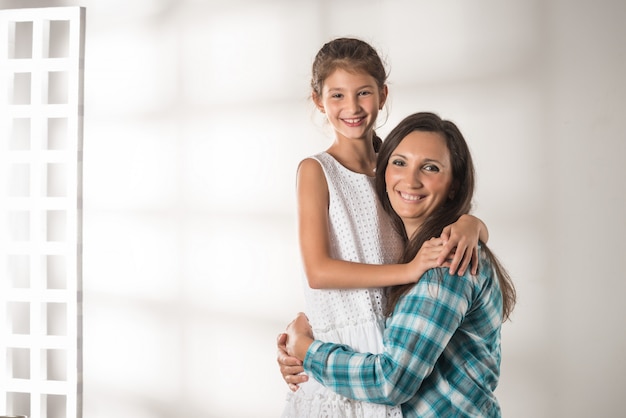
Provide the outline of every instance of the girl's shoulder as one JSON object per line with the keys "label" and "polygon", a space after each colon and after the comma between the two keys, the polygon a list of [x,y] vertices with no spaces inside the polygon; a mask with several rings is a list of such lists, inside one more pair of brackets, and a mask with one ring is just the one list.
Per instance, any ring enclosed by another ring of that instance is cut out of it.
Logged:
{"label": "girl's shoulder", "polygon": [[298,170],[306,170],[312,172],[322,173],[327,175],[335,172],[341,168],[339,164],[329,153],[325,152],[321,152],[310,156],[302,160],[298,166]]}
{"label": "girl's shoulder", "polygon": [[325,166],[323,162],[319,158],[320,153],[312,156],[307,157],[300,161],[298,165],[298,173],[302,174],[303,172],[308,173],[315,172],[320,173],[324,171]]}

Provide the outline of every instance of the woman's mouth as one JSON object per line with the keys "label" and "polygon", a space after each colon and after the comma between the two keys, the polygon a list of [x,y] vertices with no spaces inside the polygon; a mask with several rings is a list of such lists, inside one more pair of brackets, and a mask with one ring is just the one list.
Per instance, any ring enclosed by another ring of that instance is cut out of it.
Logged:
{"label": "woman's mouth", "polygon": [[400,191],[398,192],[401,198],[407,201],[415,202],[421,200],[426,196],[422,195],[410,194],[403,192]]}

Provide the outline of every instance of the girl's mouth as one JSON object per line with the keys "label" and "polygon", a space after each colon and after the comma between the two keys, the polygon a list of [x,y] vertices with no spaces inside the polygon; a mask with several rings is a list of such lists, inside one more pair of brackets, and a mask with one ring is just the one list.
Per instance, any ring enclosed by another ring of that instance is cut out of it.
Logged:
{"label": "girl's mouth", "polygon": [[343,122],[350,127],[354,127],[358,126],[363,122],[365,118],[363,117],[359,118],[354,118],[346,119],[342,119]]}

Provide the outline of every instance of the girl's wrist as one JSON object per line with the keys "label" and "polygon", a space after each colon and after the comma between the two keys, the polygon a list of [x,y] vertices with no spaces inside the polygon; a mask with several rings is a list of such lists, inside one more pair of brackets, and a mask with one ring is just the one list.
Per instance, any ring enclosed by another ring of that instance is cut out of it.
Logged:
{"label": "girl's wrist", "polygon": [[416,258],[415,258],[406,265],[410,268],[407,269],[406,282],[405,284],[415,283],[422,276],[425,271],[422,271],[418,262]]}

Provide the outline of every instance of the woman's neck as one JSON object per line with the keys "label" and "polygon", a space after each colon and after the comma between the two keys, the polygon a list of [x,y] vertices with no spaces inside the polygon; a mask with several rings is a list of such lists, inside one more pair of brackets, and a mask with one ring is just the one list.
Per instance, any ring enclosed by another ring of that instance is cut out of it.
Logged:
{"label": "woman's neck", "polygon": [[413,236],[422,226],[423,222],[421,221],[414,220],[410,219],[402,219],[408,239],[410,240]]}

